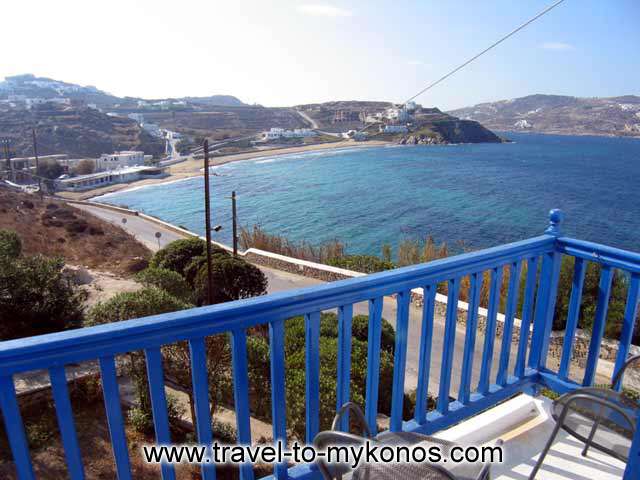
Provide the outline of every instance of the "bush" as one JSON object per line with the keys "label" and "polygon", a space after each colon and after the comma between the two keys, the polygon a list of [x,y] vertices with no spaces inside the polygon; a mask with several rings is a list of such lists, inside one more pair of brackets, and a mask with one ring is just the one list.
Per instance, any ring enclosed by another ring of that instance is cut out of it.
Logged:
{"label": "bush", "polygon": [[[267,279],[260,269],[241,259],[228,256],[217,256],[212,264],[212,282],[213,286],[212,303],[219,303],[262,295],[267,293]],[[206,261],[201,267],[196,277],[194,285],[198,304],[207,304],[207,293],[208,275]]]}
{"label": "bush", "polygon": [[[162,268],[174,271],[186,278],[185,271],[192,261],[196,258],[206,256],[206,242],[199,238],[193,238],[183,239],[172,242],[157,252],[150,261],[150,267]],[[216,255],[224,255],[229,256],[226,250],[212,245],[212,253]]]}
{"label": "bush", "polygon": [[22,250],[22,243],[18,234],[14,231],[10,230],[0,229],[0,256],[10,258],[10,259],[20,257]]}
{"label": "bush", "polygon": [[74,173],[81,175],[85,175],[94,173],[95,169],[95,161],[87,159],[84,159],[79,161],[74,170]]}
{"label": "bush", "polygon": [[[605,337],[617,340],[621,334],[629,280],[621,271],[615,270],[613,277],[605,327]],[[599,263],[587,262],[581,304],[578,320],[578,326],[588,331],[592,331],[599,291],[599,282],[602,269]],[[569,305],[572,287],[575,261],[573,257],[563,256],[561,265],[553,325],[553,330],[563,330],[566,326]],[[640,329],[634,328],[633,344],[640,344]]]}
{"label": "bush", "polygon": [[364,273],[373,273],[393,269],[394,265],[392,262],[383,260],[375,256],[369,255],[347,255],[347,256],[330,259],[326,264],[333,266],[346,269]]}
{"label": "bush", "polygon": [[183,301],[156,287],[147,287],[134,292],[123,292],[116,295],[107,301],[96,304],[90,311],[87,316],[85,323],[87,326],[114,322],[176,311],[186,309],[193,306],[188,303]]}
{"label": "bush", "polygon": [[0,319],[0,340],[4,340],[48,333],[78,326],[82,320],[84,293],[76,289],[72,282],[63,274],[64,262],[61,258],[47,258],[42,256],[11,258],[0,256]]}
{"label": "bush", "polygon": [[[304,439],[306,398],[305,391],[305,332],[304,317],[294,317],[285,323],[285,340],[287,425],[299,439]],[[328,429],[335,414],[337,378],[337,317],[334,313],[321,314],[320,343],[320,429]],[[253,414],[268,421],[271,417],[270,402],[271,388],[269,342],[264,336],[256,334],[247,337],[247,348],[251,409]],[[367,369],[367,335],[363,325],[368,325],[368,316],[356,316],[353,322],[359,326],[354,329],[352,338],[351,375],[351,400],[364,407]],[[381,350],[379,399],[379,412],[390,414],[393,371],[393,355],[389,345],[394,345],[393,329],[388,322],[383,321],[383,335],[386,345]],[[391,339],[386,335],[391,331]]]}
{"label": "bush", "polygon": [[[148,435],[154,433],[153,415],[150,408],[146,408],[139,406],[129,409],[127,416],[130,423],[136,431]],[[166,395],[167,411],[170,426],[174,426],[182,417],[186,410],[179,402],[175,396],[170,394]]]}
{"label": "bush", "polygon": [[181,275],[174,271],[162,268],[150,267],[136,274],[135,280],[147,287],[155,287],[164,290],[173,296],[185,302],[191,302],[193,295],[190,287]]}
{"label": "bush", "polygon": [[37,174],[42,177],[49,179],[55,179],[64,173],[64,169],[59,163],[54,160],[40,160],[38,167]]}

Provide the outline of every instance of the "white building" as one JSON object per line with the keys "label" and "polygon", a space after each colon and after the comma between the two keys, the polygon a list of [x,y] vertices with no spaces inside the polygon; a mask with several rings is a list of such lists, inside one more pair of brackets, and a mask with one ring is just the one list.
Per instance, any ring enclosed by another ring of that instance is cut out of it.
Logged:
{"label": "white building", "polygon": [[307,128],[288,130],[281,128],[271,128],[269,131],[263,132],[263,136],[264,140],[270,140],[282,138],[301,138],[313,136],[317,134],[312,130]]}
{"label": "white building", "polygon": [[100,187],[115,183],[125,183],[134,181],[145,178],[156,178],[166,176],[165,168],[154,166],[134,166],[115,170],[84,175],[64,179],[57,181],[58,185],[62,190],[81,191]]}
{"label": "white building", "polygon": [[406,125],[386,125],[380,128],[383,133],[407,133],[408,129]]}
{"label": "white building", "polygon": [[103,154],[96,160],[96,169],[99,171],[110,171],[127,167],[144,165],[144,158],[145,156],[143,151],[121,151],[110,154]]}

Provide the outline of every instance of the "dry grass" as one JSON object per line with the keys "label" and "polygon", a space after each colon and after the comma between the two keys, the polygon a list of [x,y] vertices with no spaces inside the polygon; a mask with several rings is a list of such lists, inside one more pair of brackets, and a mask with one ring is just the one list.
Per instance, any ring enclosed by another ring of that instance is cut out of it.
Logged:
{"label": "dry grass", "polygon": [[40,200],[40,196],[18,193],[10,190],[0,189],[0,228],[16,231],[22,239],[24,255],[41,254],[47,256],[62,256],[67,263],[81,265],[122,275],[130,275],[142,261],[150,257],[150,251],[122,229],[109,223],[105,222],[60,201],[48,199]]}
{"label": "dry grass", "polygon": [[345,247],[343,243],[337,240],[333,240],[316,246],[305,241],[297,242],[291,241],[284,237],[267,233],[262,227],[256,225],[251,229],[245,228],[241,228],[240,233],[240,243],[243,249],[255,248],[283,255],[294,258],[320,263],[324,263],[331,259],[343,257],[345,254]]}

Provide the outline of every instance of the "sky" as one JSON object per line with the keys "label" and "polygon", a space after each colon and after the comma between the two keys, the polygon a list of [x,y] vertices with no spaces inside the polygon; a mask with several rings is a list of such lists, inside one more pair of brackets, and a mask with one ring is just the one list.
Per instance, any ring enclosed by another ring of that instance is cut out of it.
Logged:
{"label": "sky", "polygon": [[[0,48],[0,77],[26,73],[97,87],[115,95],[154,98],[230,94],[246,102],[272,106],[286,106],[335,100],[380,100],[402,102],[546,7],[553,0],[398,0],[390,1],[254,0],[108,0],[10,0],[3,3]],[[567,0],[561,5],[448,80],[416,99],[424,105],[448,109],[537,93],[583,96],[611,96],[640,93],[640,0]]]}

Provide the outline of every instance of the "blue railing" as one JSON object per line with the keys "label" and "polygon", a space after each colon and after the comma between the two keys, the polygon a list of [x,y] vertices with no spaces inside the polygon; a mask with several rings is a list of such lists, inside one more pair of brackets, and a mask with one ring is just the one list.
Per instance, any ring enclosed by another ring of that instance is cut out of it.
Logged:
{"label": "blue railing", "polygon": [[[199,443],[211,444],[212,437],[205,355],[205,336],[224,333],[230,334],[238,443],[251,443],[246,329],[267,324],[269,328],[273,438],[287,442],[285,392],[284,321],[303,314],[306,322],[306,440],[310,442],[319,430],[319,341],[320,311],[338,309],[337,407],[350,399],[351,322],[354,303],[369,302],[369,320],[365,415],[371,425],[377,424],[382,306],[384,297],[394,295],[397,303],[395,350],[390,429],[431,433],[454,424],[518,393],[542,385],[563,392],[593,383],[603,334],[614,268],[629,275],[628,297],[616,366],[620,368],[629,351],[640,291],[640,255],[560,236],[560,211],[551,211],[549,228],[539,237],[432,262],[305,289],[112,324],[5,342],[0,344],[0,405],[16,468],[21,479],[35,479],[12,375],[43,368],[49,371],[59,427],[71,479],[85,478],[65,374],[65,365],[98,359],[106,412],[117,473],[120,480],[132,478],[116,373],[115,356],[138,350],[145,352],[156,442],[163,445],[171,442],[164,385],[161,346],[180,341],[189,341],[197,436]],[[586,262],[602,264],[598,301],[583,382],[572,381],[568,374],[574,335],[579,313]],[[412,421],[403,421],[403,400],[411,290],[417,287],[424,291],[419,357],[416,407]],[[560,370],[552,371],[546,365],[562,255],[575,256],[575,269]],[[489,304],[478,385],[471,385],[482,277],[487,270],[490,274]],[[469,303],[463,359],[454,359],[458,297],[462,278],[469,276]],[[448,297],[444,339],[433,338],[434,304],[437,285],[446,281]],[[275,467],[275,478],[318,478],[318,473],[312,465],[291,467],[283,464]],[[495,341],[503,269],[510,271],[502,341]],[[624,479],[639,478],[640,434],[636,434]],[[430,376],[439,378],[438,400],[435,411],[426,412]],[[516,360],[510,366],[511,340],[517,307],[521,304],[521,329],[515,346]],[[440,373],[431,371],[431,349],[434,342],[443,342]],[[454,360],[462,364],[457,400],[450,402]],[[215,479],[215,465],[202,466],[203,479]],[[250,480],[255,476],[251,465],[241,466],[241,479]],[[526,263],[527,273],[521,302],[518,280]],[[162,466],[162,479],[175,478],[171,465]],[[494,349],[499,356],[497,371],[492,372]]]}

